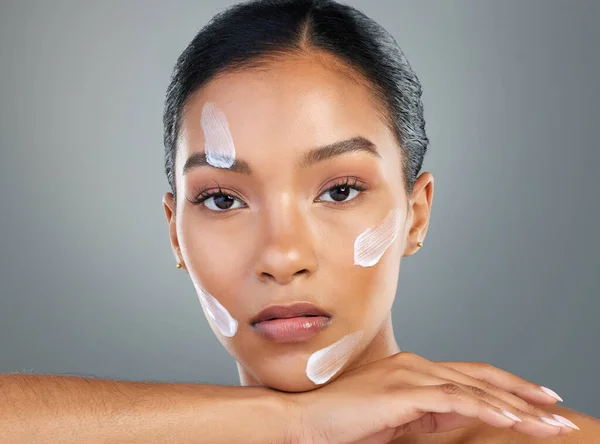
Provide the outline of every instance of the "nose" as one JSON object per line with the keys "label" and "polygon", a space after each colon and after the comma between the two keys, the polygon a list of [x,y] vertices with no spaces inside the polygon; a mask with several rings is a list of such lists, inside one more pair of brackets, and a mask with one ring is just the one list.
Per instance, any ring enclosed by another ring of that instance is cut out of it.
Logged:
{"label": "nose", "polygon": [[318,264],[314,248],[314,239],[306,215],[301,214],[297,207],[289,201],[287,203],[278,205],[275,211],[263,211],[263,234],[258,257],[255,267],[255,274],[262,282],[273,282],[283,285],[288,284],[300,276],[309,277],[316,271]]}

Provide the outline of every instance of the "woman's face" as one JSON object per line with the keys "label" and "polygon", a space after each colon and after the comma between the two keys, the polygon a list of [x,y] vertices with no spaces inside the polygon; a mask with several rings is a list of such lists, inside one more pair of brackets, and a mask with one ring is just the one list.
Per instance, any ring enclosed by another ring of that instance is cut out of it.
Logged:
{"label": "woman's face", "polygon": [[[333,59],[306,57],[285,59],[271,64],[267,70],[228,74],[212,81],[191,98],[183,116],[175,166],[177,207],[170,192],[163,199],[175,255],[193,281],[208,320],[216,336],[237,362],[245,382],[288,391],[306,391],[356,366],[365,356],[377,353],[370,349],[385,329],[391,327],[390,315],[402,255],[411,255],[425,236],[434,184],[428,172],[417,180],[413,196],[405,196],[400,151],[391,132],[379,115],[371,93],[333,68]],[[258,327],[252,322],[260,311],[272,305],[287,305],[305,301],[325,311],[328,316],[317,318],[306,316],[294,320],[265,322]]]}

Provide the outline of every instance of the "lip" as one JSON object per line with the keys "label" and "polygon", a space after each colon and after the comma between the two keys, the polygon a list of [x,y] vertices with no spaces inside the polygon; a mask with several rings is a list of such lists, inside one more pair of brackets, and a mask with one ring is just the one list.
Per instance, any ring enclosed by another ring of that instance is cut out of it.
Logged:
{"label": "lip", "polygon": [[259,312],[250,322],[251,326],[260,335],[276,342],[298,342],[306,340],[328,327],[331,322],[332,315],[324,310],[310,303],[302,302],[285,306],[277,305],[268,307]]}
{"label": "lip", "polygon": [[270,320],[259,322],[252,325],[253,329],[261,336],[272,341],[280,343],[299,342],[307,340],[315,335],[329,326],[331,318],[320,316],[315,316],[309,317],[302,316],[296,317]]}
{"label": "lip", "polygon": [[300,302],[287,305],[275,305],[269,306],[262,310],[249,321],[253,324],[274,319],[281,319],[305,316],[322,316],[332,318],[331,314],[313,304],[306,302]]}

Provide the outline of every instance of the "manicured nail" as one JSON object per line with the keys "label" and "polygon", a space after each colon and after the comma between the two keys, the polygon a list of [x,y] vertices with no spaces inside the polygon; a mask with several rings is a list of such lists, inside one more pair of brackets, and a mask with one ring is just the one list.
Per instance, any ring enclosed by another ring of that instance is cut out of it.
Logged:
{"label": "manicured nail", "polygon": [[541,386],[540,387],[545,393],[562,402],[563,402],[563,400],[557,393],[547,387]]}
{"label": "manicured nail", "polygon": [[540,417],[540,419],[548,424],[555,426],[559,426],[562,427],[566,425],[553,419],[548,418],[544,417]]}
{"label": "manicured nail", "polygon": [[558,421],[568,426],[577,430],[580,430],[578,426],[577,426],[572,422],[566,418],[563,417],[559,415],[553,414],[553,417]]}
{"label": "manicured nail", "polygon": [[508,411],[504,410],[501,410],[501,414],[502,413],[506,416],[515,421],[522,422],[522,420],[518,417],[512,413]]}

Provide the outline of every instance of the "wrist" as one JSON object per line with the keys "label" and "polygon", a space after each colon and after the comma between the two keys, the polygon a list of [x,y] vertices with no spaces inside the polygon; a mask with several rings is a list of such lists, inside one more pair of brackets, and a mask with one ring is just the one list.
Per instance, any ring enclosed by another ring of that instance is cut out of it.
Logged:
{"label": "wrist", "polygon": [[303,404],[298,394],[282,392],[266,388],[261,388],[261,396],[254,398],[251,409],[254,413],[254,426],[256,434],[250,434],[257,437],[256,442],[261,444],[265,443],[282,444],[303,444],[308,442],[304,437],[305,428],[304,425],[304,413]]}
{"label": "wrist", "polygon": [[310,418],[310,413],[307,407],[310,403],[305,400],[309,397],[309,393],[291,393],[277,392],[280,405],[280,409],[284,418],[284,425],[281,444],[315,444],[315,438],[312,433],[313,427]]}

